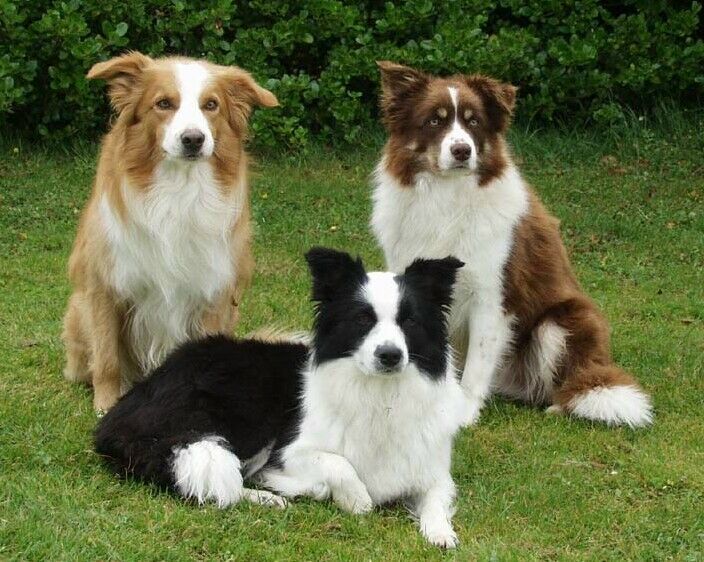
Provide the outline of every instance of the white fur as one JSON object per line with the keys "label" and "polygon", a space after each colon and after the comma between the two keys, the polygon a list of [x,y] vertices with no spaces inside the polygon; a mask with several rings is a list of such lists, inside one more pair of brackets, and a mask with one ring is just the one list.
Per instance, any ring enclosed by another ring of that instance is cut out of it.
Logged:
{"label": "white fur", "polygon": [[254,490],[243,487],[242,465],[238,457],[224,446],[224,438],[214,435],[180,448],[174,448],[171,466],[176,488],[184,498],[196,500],[200,504],[213,500],[220,509],[237,503],[243,499],[250,502],[280,508],[286,507],[286,500],[268,491]]}
{"label": "white fur", "polygon": [[573,398],[568,405],[568,409],[572,415],[613,425],[625,424],[632,428],[645,426],[652,423],[652,409],[649,398],[645,393],[635,386],[627,385],[619,385],[615,386],[595,388]]}
{"label": "white fur", "polygon": [[234,280],[234,275],[229,236],[231,226],[240,215],[244,202],[240,199],[243,189],[233,189],[233,196],[226,198],[218,186],[208,162],[193,163],[166,160],[157,167],[153,183],[145,193],[124,185],[122,193],[127,207],[125,222],[114,213],[106,198],[101,201],[101,213],[114,261],[109,281],[119,297],[133,304],[127,329],[140,368],[146,372],[157,366],[173,347],[191,337],[203,334],[200,316]]}
{"label": "white fur", "polygon": [[176,63],[174,67],[179,94],[179,103],[178,108],[165,130],[162,147],[170,158],[180,158],[182,154],[182,145],[181,136],[185,131],[193,129],[200,131],[205,137],[201,151],[201,156],[207,158],[212,155],[214,148],[214,139],[207,120],[201,108],[201,95],[209,80],[210,76],[205,66],[196,62]]}
{"label": "white fur", "polygon": [[[374,352],[380,345],[390,345],[399,349],[402,353],[399,369],[405,368],[409,359],[405,336],[396,321],[400,296],[400,290],[393,273],[383,272],[373,272],[368,274],[369,281],[363,289],[364,299],[372,305],[377,319],[377,323],[355,352],[354,357],[361,370],[368,374],[374,374],[380,370]],[[385,373],[380,376],[387,376]]]}
{"label": "white fur", "polygon": [[[545,321],[534,330],[533,337],[528,349],[525,366],[509,362],[501,369],[494,384],[496,391],[511,398],[535,404],[543,404],[551,400],[555,375],[566,353],[568,331],[552,321]],[[513,370],[519,369],[527,376],[516,385]]]}
{"label": "white fur", "polygon": [[471,401],[469,416],[470,423],[476,420],[483,402],[489,393],[492,380],[509,349],[513,336],[513,318],[503,311],[503,280],[504,268],[512,246],[514,229],[528,208],[528,191],[516,167],[508,166],[502,176],[492,181],[490,185],[479,187],[475,175],[443,177],[428,173],[418,174],[413,188],[402,187],[386,170],[383,158],[376,170],[371,226],[384,251],[388,268],[400,272],[418,257],[440,258],[452,255],[466,263],[458,274],[449,326],[453,338],[468,341],[468,352],[461,379]]}
{"label": "white fur", "polygon": [[463,167],[458,170],[466,172],[476,170],[478,163],[477,149],[473,138],[460,122],[458,107],[458,91],[456,87],[448,87],[449,92],[454,106],[455,116],[452,126],[441,142],[438,162],[438,166],[441,171],[449,171],[457,166],[458,162],[451,152],[452,147],[458,144],[467,144],[471,147],[472,151],[470,158],[465,162],[461,163]]}
{"label": "white fur", "polygon": [[308,368],[305,375],[304,414],[298,437],[282,451],[283,469],[269,470],[262,475],[264,484],[286,496],[309,495],[319,499],[329,496],[344,509],[356,513],[367,512],[372,506],[403,498],[410,499],[424,535],[435,544],[452,548],[457,540],[451,525],[454,486],[449,472],[453,436],[466,420],[467,401],[451,366],[442,380],[434,381],[424,375],[411,363],[400,373],[371,377],[360,370],[354,358],[344,358]]}
{"label": "white fur", "polygon": [[195,499],[200,504],[210,501],[214,501],[218,507],[223,508],[238,502],[242,496],[243,488],[243,480],[240,470],[241,464],[236,455],[221,445],[222,438],[213,436],[181,448],[175,449],[172,466],[176,488],[183,497]]}

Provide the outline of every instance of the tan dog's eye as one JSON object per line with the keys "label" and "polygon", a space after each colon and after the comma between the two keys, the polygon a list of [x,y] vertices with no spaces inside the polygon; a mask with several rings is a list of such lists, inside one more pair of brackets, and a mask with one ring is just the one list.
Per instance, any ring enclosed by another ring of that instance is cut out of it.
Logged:
{"label": "tan dog's eye", "polygon": [[218,108],[218,102],[215,100],[211,100],[207,101],[204,107],[207,111],[213,111]]}
{"label": "tan dog's eye", "polygon": [[172,104],[171,103],[168,99],[165,98],[160,100],[156,102],[156,107],[162,110],[168,110],[172,108]]}

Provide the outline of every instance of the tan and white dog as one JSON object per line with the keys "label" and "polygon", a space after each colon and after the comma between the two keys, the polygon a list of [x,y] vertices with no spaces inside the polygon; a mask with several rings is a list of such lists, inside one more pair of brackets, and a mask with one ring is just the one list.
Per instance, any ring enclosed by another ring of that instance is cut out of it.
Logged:
{"label": "tan and white dog", "polygon": [[384,251],[389,269],[401,271],[418,257],[439,258],[452,254],[466,263],[459,273],[450,318],[451,334],[463,374],[462,383],[473,405],[469,418],[476,419],[487,396],[493,391],[531,404],[548,406],[551,412],[561,412],[610,424],[641,426],[652,422],[651,400],[632,377],[614,364],[609,351],[609,326],[593,301],[585,295],[574,275],[560,235],[558,221],[550,215],[514,165],[504,138],[516,100],[516,88],[482,75],[457,75],[445,78],[435,77],[395,63],[381,62],[382,111],[389,138],[376,171],[372,228]]}
{"label": "tan and white dog", "polygon": [[168,351],[185,340],[200,335],[231,332],[237,320],[239,301],[251,278],[253,266],[245,141],[249,116],[254,106],[273,107],[279,104],[274,94],[259,86],[245,70],[181,57],[156,59],[134,52],[94,65],[86,77],[106,80],[117,118],[103,142],[92,194],[83,212],[69,264],[69,274],[73,289],[65,317],[63,337],[67,351],[66,379],[93,384],[95,410],[107,411],[130,385],[160,363]]}

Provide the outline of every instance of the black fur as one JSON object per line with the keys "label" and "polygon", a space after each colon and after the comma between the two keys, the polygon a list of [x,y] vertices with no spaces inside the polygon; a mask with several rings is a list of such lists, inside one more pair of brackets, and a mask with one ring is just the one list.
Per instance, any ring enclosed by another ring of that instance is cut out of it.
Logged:
{"label": "black fur", "polygon": [[376,317],[371,305],[360,298],[360,292],[368,278],[360,258],[354,260],[349,254],[328,249],[315,247],[306,253],[306,259],[309,265],[313,279],[312,299],[316,301],[314,325],[314,360],[317,364],[351,355],[376,323]]}
{"label": "black fur", "polygon": [[276,448],[286,445],[295,435],[289,430],[297,425],[301,372],[309,351],[305,344],[269,343],[252,340],[233,340],[222,335],[185,344],[178,349],[144,382],[137,385],[120,400],[100,422],[95,435],[95,448],[117,472],[131,475],[163,485],[173,485],[170,462],[173,447],[181,447],[210,435],[219,435],[227,440],[229,448],[244,462],[275,440]]}
{"label": "black fur", "polygon": [[397,321],[404,333],[410,361],[415,363],[422,372],[433,378],[441,378],[446,371],[448,359],[445,346],[448,337],[447,330],[446,313],[452,301],[452,292],[457,272],[464,264],[454,257],[433,260],[417,259],[397,279],[402,289]]}

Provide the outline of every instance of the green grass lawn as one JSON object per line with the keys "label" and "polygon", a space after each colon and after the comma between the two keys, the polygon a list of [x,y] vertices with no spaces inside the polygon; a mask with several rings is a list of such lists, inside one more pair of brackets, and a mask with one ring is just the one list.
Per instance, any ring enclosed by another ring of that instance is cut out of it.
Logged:
{"label": "green grass lawn", "polygon": [[[60,322],[69,292],[65,269],[79,211],[88,195],[95,164],[95,145],[64,152],[7,144],[0,149],[0,559],[59,560],[400,560],[445,558],[495,560],[702,560],[704,539],[704,151],[704,122],[697,116],[671,127],[638,127],[615,134],[517,132],[512,140],[524,173],[562,223],[563,233],[583,285],[604,309],[612,324],[614,356],[652,392],[657,418],[651,430],[612,429],[554,416],[496,399],[486,407],[478,426],[463,431],[457,440],[453,468],[459,491],[455,524],[462,544],[456,552],[445,554],[426,545],[402,508],[390,507],[359,518],[342,513],[332,505],[299,500],[282,512],[245,504],[226,510],[188,505],[158,489],[115,479],[90,448],[95,421],[89,389],[64,382]],[[309,282],[302,254],[313,243],[359,252],[370,267],[381,268],[382,260],[367,226],[370,209],[368,180],[379,142],[352,153],[320,150],[302,158],[260,156],[252,181],[257,267],[253,288],[245,297],[239,334],[271,324],[304,329],[310,324]]]}

